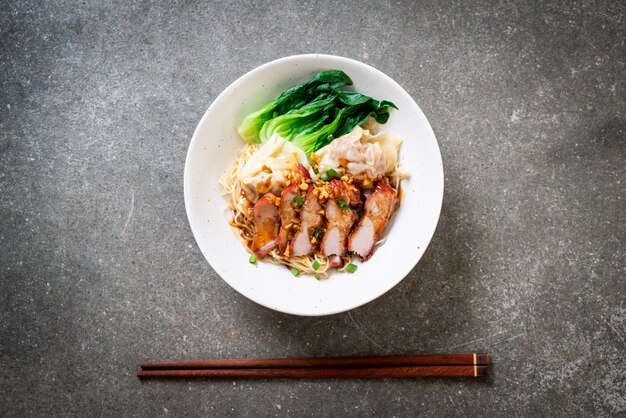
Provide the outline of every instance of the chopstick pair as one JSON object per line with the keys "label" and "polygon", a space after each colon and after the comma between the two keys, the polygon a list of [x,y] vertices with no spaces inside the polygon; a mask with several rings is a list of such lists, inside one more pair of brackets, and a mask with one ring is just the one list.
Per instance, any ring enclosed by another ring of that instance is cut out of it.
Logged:
{"label": "chopstick pair", "polygon": [[485,376],[491,363],[491,355],[483,353],[463,353],[459,354],[436,354],[385,356],[337,357],[311,358],[279,358],[202,360],[183,360],[149,361],[140,363],[141,370],[136,373],[139,378],[401,378],[424,377],[476,377]]}

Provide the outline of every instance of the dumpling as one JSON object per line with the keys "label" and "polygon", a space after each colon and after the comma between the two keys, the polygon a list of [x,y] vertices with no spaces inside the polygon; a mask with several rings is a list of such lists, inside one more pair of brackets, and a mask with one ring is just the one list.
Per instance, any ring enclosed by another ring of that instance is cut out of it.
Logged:
{"label": "dumpling", "polygon": [[292,170],[297,164],[301,164],[311,173],[311,166],[304,152],[298,147],[276,134],[269,139],[266,143],[262,145],[246,163],[239,173],[239,180],[245,193],[251,201],[255,201],[257,197],[269,192],[278,193],[285,185],[286,180],[284,175],[285,171]]}
{"label": "dumpling", "polygon": [[390,135],[386,132],[380,132],[374,135],[358,126],[349,133],[335,139],[328,145],[317,152],[316,156],[319,161],[319,171],[324,172],[332,168],[360,179],[376,180],[393,171],[398,161],[398,153],[402,143],[401,139]]}

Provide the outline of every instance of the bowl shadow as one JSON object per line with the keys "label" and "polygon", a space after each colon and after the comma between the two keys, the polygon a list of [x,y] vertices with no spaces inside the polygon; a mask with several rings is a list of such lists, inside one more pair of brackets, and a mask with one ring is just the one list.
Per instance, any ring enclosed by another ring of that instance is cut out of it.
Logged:
{"label": "bowl shadow", "polygon": [[290,356],[319,356],[443,352],[468,323],[472,322],[473,312],[471,302],[473,267],[470,260],[472,244],[481,239],[480,235],[467,220],[461,208],[472,206],[463,204],[466,197],[459,192],[449,196],[445,196],[438,228],[429,246],[421,260],[405,279],[384,295],[365,305],[343,313],[322,317],[300,317],[279,313],[254,304],[249,305],[251,315],[256,316],[255,324],[261,328],[261,332],[273,341],[274,348],[281,343],[290,349],[282,354]]}

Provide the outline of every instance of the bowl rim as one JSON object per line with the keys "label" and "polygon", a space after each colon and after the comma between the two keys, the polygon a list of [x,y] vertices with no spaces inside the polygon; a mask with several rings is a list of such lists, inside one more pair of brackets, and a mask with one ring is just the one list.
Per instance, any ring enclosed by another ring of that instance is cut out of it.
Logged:
{"label": "bowl rim", "polygon": [[431,242],[440,220],[445,190],[445,175],[440,147],[433,129],[425,114],[414,99],[402,86],[389,76],[380,70],[370,65],[354,59],[336,55],[328,54],[308,53],[310,54],[300,54],[283,57],[267,62],[248,71],[228,85],[212,102],[202,116],[195,129],[188,147],[184,170],[184,194],[185,210],[190,228],[197,245],[200,247],[198,235],[199,231],[194,228],[192,221],[190,178],[190,168],[194,144],[199,141],[200,129],[206,119],[216,104],[221,102],[225,96],[240,84],[253,77],[259,72],[268,67],[297,60],[314,58],[339,59],[360,66],[364,66],[392,84],[415,105],[426,121],[434,139],[436,155],[441,163],[438,166],[440,183],[437,188],[440,192],[438,198],[436,220],[428,233],[428,238],[421,253],[407,269],[398,275],[398,279],[379,292],[366,299],[338,308],[321,312],[305,312],[279,308],[263,302],[253,295],[248,295],[236,287],[218,273],[213,267],[204,251],[200,248],[202,255],[219,277],[238,293],[254,302],[271,310],[296,316],[315,317],[333,315],[349,311],[369,303],[377,299],[399,284],[412,271],[422,258]]}

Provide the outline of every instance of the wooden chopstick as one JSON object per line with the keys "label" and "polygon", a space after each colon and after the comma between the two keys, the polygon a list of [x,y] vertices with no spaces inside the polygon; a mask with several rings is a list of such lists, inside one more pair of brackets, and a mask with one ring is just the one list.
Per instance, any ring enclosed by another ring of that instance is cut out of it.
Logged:
{"label": "wooden chopstick", "polygon": [[142,370],[137,373],[138,378],[404,378],[427,377],[473,377],[486,376],[489,366],[469,365],[461,366],[457,365],[447,366],[416,366],[394,367],[336,367],[332,368],[326,367],[259,368],[221,369],[180,369]]}
{"label": "wooden chopstick", "polygon": [[374,356],[342,357],[300,358],[269,358],[245,359],[186,360],[146,361],[139,365],[144,370],[172,370],[195,369],[235,369],[246,368],[250,369],[265,368],[303,368],[324,367],[328,368],[341,367],[370,367],[423,366],[444,365],[449,366],[456,365],[461,366],[486,365],[491,363],[491,355],[483,353],[461,353],[457,354],[432,354],[410,355]]}
{"label": "wooden chopstick", "polygon": [[136,374],[140,378],[401,378],[424,377],[477,377],[486,376],[492,355],[483,353],[461,353],[459,354],[441,354],[382,356],[304,358],[217,359],[213,360],[174,360],[141,362],[141,370]]}

